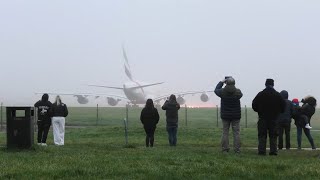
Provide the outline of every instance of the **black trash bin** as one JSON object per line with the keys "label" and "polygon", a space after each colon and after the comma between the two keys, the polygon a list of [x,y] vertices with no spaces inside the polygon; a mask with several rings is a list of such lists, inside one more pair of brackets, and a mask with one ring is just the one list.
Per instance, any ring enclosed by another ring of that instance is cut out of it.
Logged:
{"label": "black trash bin", "polygon": [[34,129],[33,123],[34,108],[32,107],[8,107],[6,108],[7,120],[7,148],[30,148],[33,146],[34,140],[34,133],[33,129]]}

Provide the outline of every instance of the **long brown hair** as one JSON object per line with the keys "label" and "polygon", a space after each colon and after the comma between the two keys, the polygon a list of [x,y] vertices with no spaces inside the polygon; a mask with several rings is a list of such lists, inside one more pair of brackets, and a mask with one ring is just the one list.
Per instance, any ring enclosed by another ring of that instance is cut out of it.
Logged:
{"label": "long brown hair", "polygon": [[145,108],[150,109],[154,108],[153,100],[151,99],[147,99],[146,103]]}

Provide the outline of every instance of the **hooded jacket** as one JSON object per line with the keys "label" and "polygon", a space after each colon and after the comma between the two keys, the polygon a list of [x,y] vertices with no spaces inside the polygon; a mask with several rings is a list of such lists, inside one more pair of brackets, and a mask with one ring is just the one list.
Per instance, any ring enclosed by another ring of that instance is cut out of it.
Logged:
{"label": "hooded jacket", "polygon": [[287,91],[284,90],[280,92],[281,97],[285,100],[286,106],[284,112],[280,114],[278,119],[278,123],[291,123],[291,119],[293,114],[293,105],[291,101],[289,99],[288,101],[288,96],[289,96]]}
{"label": "hooded jacket", "polygon": [[178,110],[180,109],[180,105],[174,100],[172,100],[170,99],[169,101],[167,100],[162,107],[163,110],[166,110],[166,117],[167,127],[177,127],[178,125]]}
{"label": "hooded jacket", "polygon": [[216,95],[221,98],[221,118],[227,120],[235,120],[241,119],[241,105],[240,100],[243,95],[241,91],[241,90],[236,88],[235,85],[227,85],[223,88],[222,88],[224,83],[223,82],[219,82],[216,87],[214,92],[215,92]]}
{"label": "hooded jacket", "polygon": [[145,128],[151,128],[156,127],[156,126],[159,121],[159,114],[157,109],[153,107],[151,108],[145,108],[147,107],[143,108],[142,113],[141,111],[140,119]]}
{"label": "hooded jacket", "polygon": [[267,120],[276,121],[279,115],[285,111],[286,104],[285,100],[281,97],[280,93],[276,91],[273,87],[267,86],[263,91],[259,92],[252,102],[252,107],[254,111],[259,113],[258,114],[260,119]]}
{"label": "hooded jacket", "polygon": [[48,94],[44,94],[41,99],[39,101],[35,103],[34,108],[35,106],[38,110],[37,109],[38,118],[38,122],[46,123],[51,124],[51,122],[50,111],[52,107],[52,103],[48,100],[49,98]]}

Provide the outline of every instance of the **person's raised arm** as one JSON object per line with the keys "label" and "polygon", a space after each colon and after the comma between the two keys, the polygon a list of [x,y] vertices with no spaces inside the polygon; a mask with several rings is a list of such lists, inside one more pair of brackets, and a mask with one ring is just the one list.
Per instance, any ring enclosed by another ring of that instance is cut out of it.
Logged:
{"label": "person's raised arm", "polygon": [[225,82],[225,80],[221,80],[223,81],[220,81],[217,85],[215,89],[215,91],[214,91],[217,96],[221,97],[222,92],[222,88]]}

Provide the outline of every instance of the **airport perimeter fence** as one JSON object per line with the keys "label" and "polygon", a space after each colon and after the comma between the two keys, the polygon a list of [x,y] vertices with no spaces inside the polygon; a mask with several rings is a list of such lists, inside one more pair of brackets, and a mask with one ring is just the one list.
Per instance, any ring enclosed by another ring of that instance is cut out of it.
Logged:
{"label": "airport perimeter fence", "polygon": [[[129,127],[141,127],[140,116],[142,108],[129,106],[123,107],[101,107],[100,108],[98,104],[96,107],[69,107],[69,115],[66,119],[66,126],[78,127],[97,126],[106,126],[123,127],[123,121],[126,120]],[[185,106],[180,107],[182,108],[179,111],[179,127],[198,128],[222,128],[222,122],[220,116],[220,108],[219,106],[207,108],[193,108]],[[258,119],[257,113],[253,111],[251,107],[244,106],[242,109],[241,128],[256,128]],[[3,131],[6,129],[6,109],[2,102],[1,104],[0,115],[0,130]],[[315,129],[320,129],[320,114],[318,110],[312,119],[312,124]],[[158,126],[163,126],[164,128],[166,123],[165,118],[165,111],[162,110],[161,107],[157,107],[159,112],[160,119]]]}

